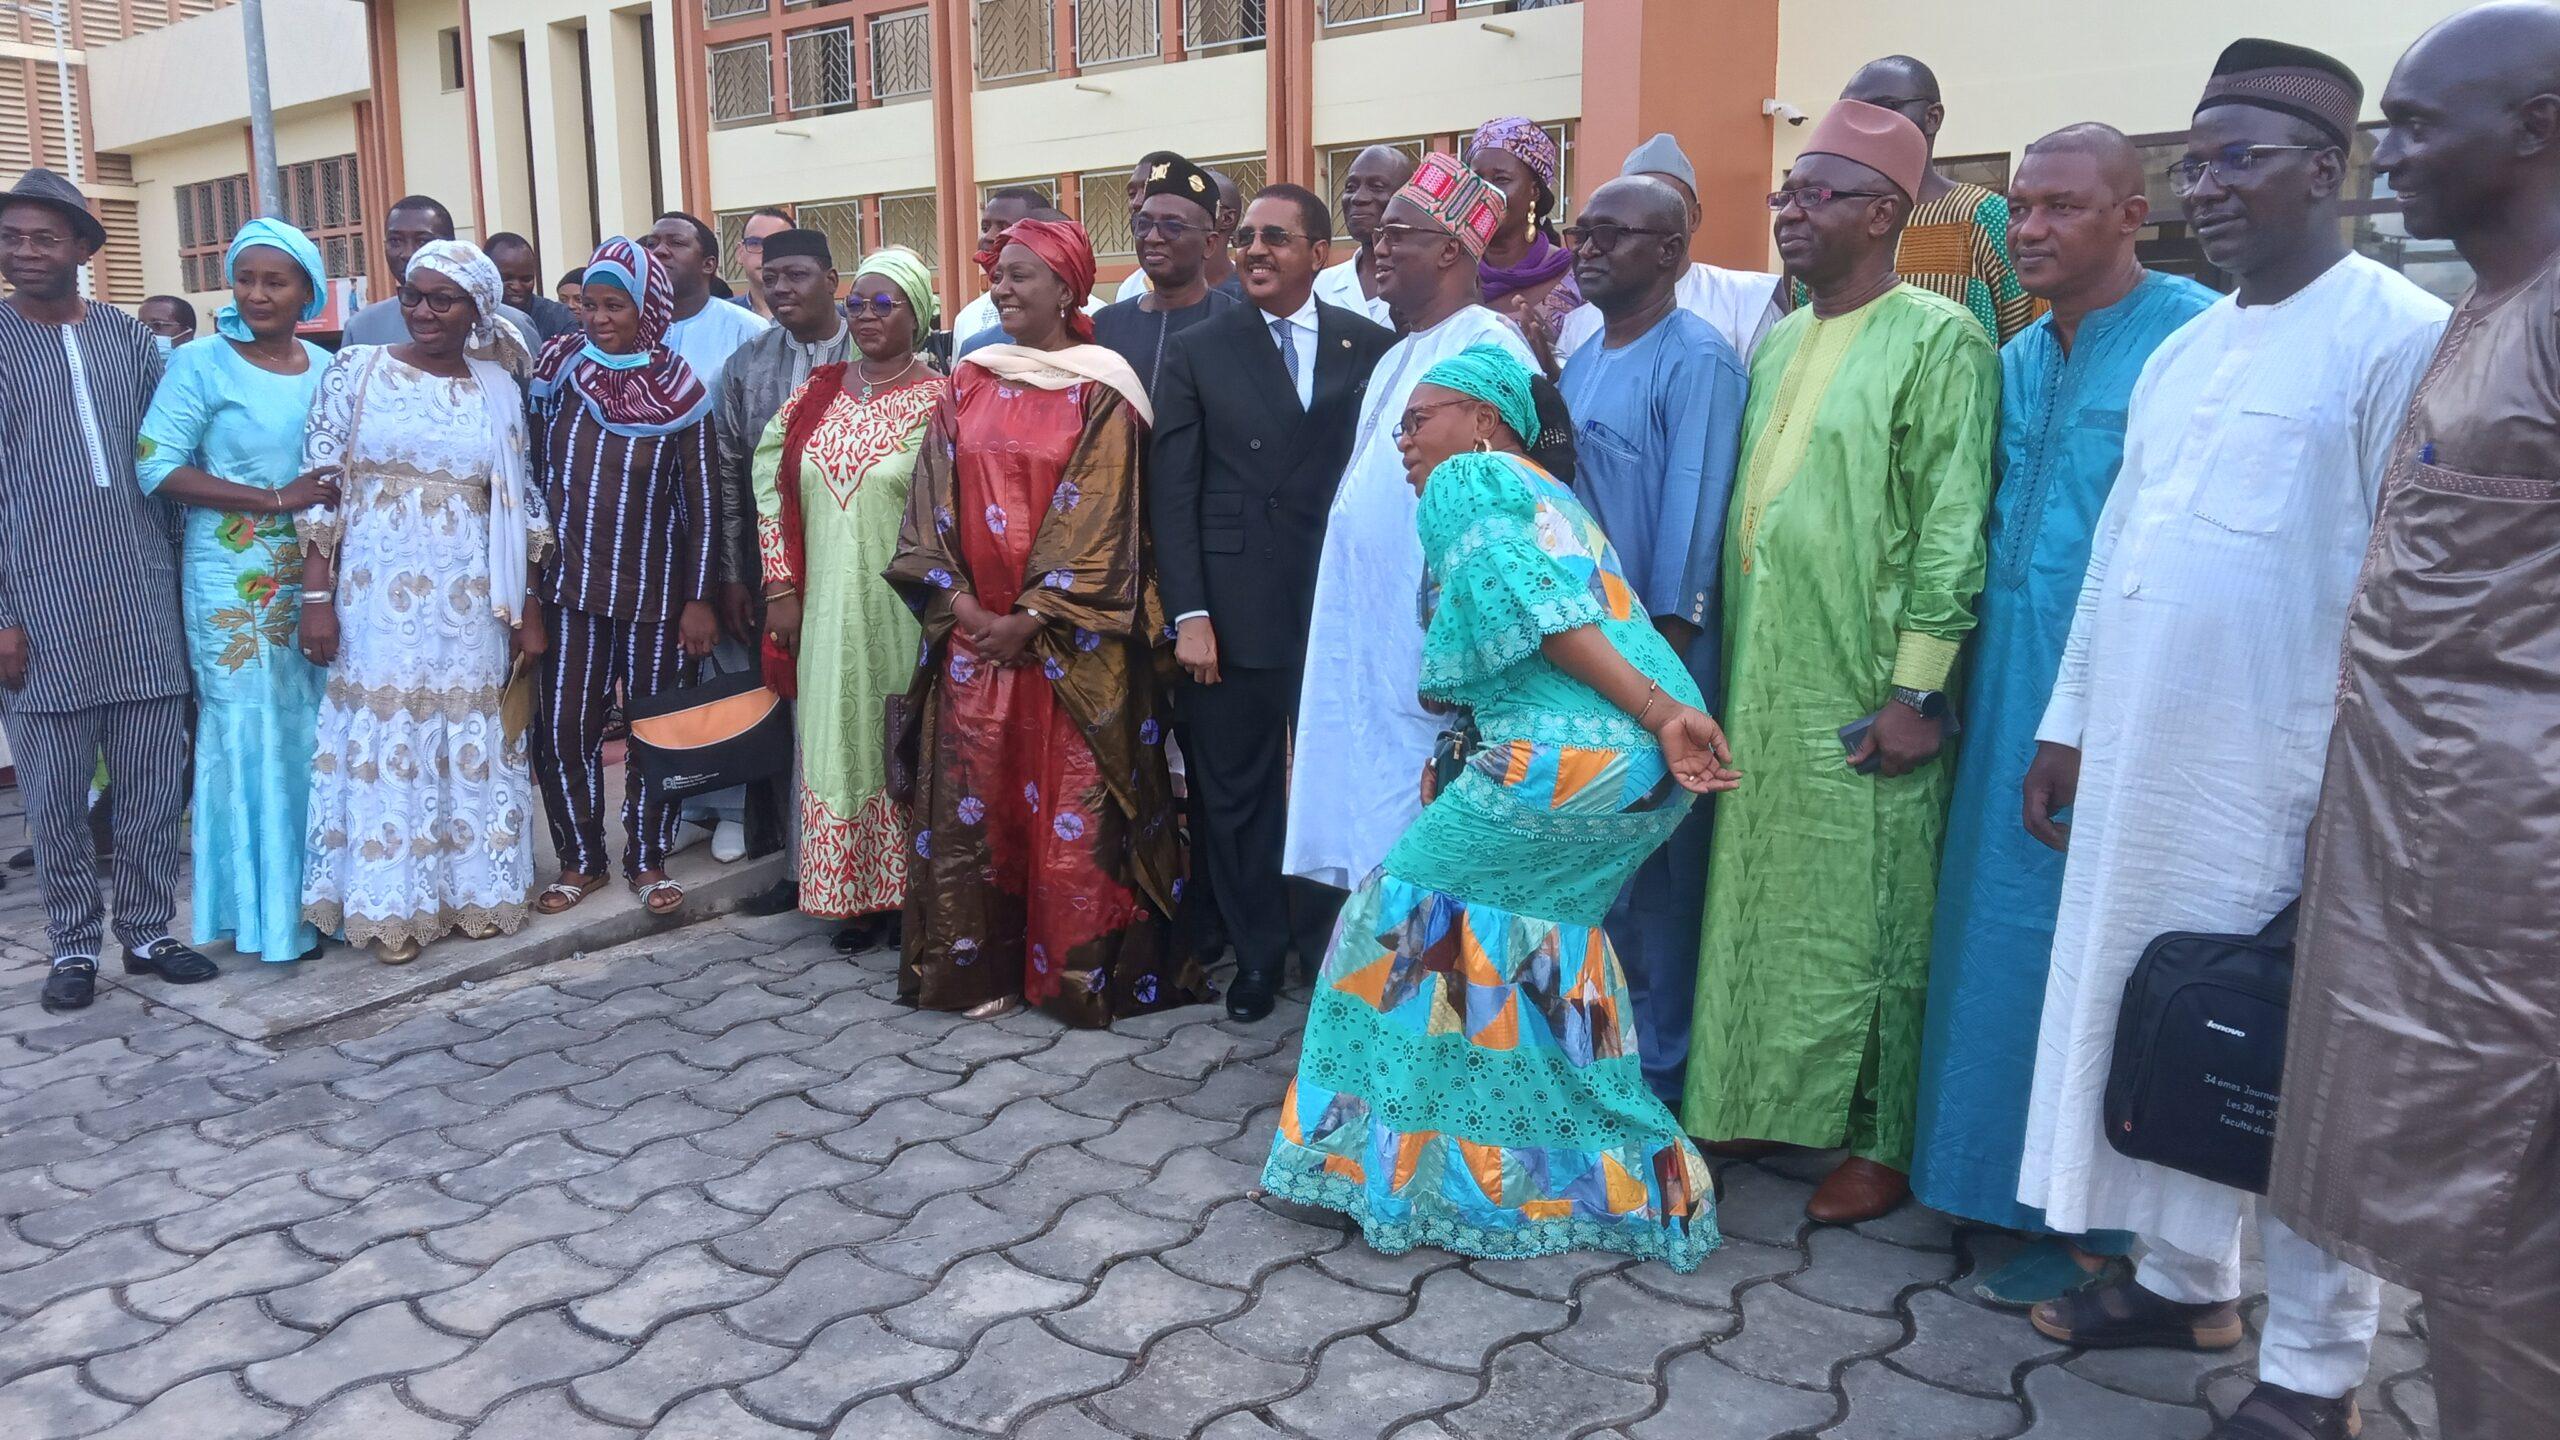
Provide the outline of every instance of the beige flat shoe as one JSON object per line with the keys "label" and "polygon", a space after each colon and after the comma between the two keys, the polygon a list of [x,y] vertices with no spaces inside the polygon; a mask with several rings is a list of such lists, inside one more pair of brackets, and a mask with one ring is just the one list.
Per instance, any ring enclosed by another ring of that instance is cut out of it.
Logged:
{"label": "beige flat shoe", "polygon": [[1015,1013],[1023,1008],[1023,1000],[1018,996],[1009,996],[983,1003],[964,1012],[964,1018],[984,1020],[996,1019]]}
{"label": "beige flat shoe", "polygon": [[405,939],[398,941],[377,941],[376,950],[378,962],[390,966],[406,965],[412,962],[422,953],[423,945],[414,939]]}

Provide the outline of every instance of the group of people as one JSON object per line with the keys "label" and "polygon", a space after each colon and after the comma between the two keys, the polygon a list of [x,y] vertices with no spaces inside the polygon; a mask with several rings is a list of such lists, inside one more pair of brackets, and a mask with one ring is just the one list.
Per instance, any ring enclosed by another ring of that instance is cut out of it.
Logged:
{"label": "group of people", "polygon": [[[515,236],[462,245],[433,201],[400,201],[386,227],[399,291],[355,317],[334,358],[296,338],[325,286],[309,240],[263,219],[234,239],[217,334],[174,348],[71,283],[104,236],[76,190],[35,171],[0,203],[0,374],[9,438],[0,681],[48,902],[49,1006],[88,1003],[102,930],[85,810],[100,756],[114,785],[116,931],[129,970],[187,984],[215,967],[167,930],[192,748],[196,939],[283,961],[338,935],[398,962],[453,929],[480,936],[572,908],[606,880],[605,712],[690,684],[729,654],[795,700],[789,879],[773,903],[844,921],[841,948],[897,944],[905,1000],[985,1018],[1030,1005],[1080,1025],[1213,997],[1208,966],[1232,946],[1231,1015],[1261,1020],[1297,963],[1314,976],[1303,1050],[1262,1178],[1271,1194],[1353,1216],[1374,1245],[1519,1257],[1593,1245],[1691,1268],[1718,1242],[1706,1153],[1844,1150],[1807,1212],[1855,1224],[1907,1198],[2036,1239],[1976,1290],[2066,1344],[2217,1349],[2240,1343],[2243,1227],[2257,1225],[2268,1295],[2258,1386],[2215,1434],[2251,1440],[2352,1436],[2385,1274],[2424,1293],[2447,1434],[2522,1437],[2560,1404],[2560,1033],[2547,701],[2560,683],[2545,589],[2560,557],[2560,8],[2497,0],[2431,30],[2394,71],[2379,151],[2415,235],[2449,238],[2480,277],[2458,313],[2346,244],[2339,207],[2365,92],[2348,66],[2301,45],[2242,39],[2220,55],[2168,179],[2228,297],[2139,263],[2150,206],[2140,153],[2106,124],[2072,124],[2027,146],[2003,196],[1937,172],[1938,82],[1902,55],[1860,70],[1768,200],[1783,277],[1691,263],[1697,180],[1673,136],[1652,138],[1561,227],[1554,138],[1522,116],[1487,122],[1464,155],[1363,152],[1336,202],[1284,183],[1251,194],[1171,151],[1148,155],[1127,181],[1138,273],[1104,304],[1087,233],[1033,190],[996,190],[980,214],[985,295],[953,317],[943,364],[931,272],[894,247],[840,276],[823,235],[758,215],[746,304],[717,298],[718,240],[687,215],[597,250],[568,314]],[[2268,1197],[2118,1153],[2099,1119],[2129,973],[2156,935],[2255,932],[2299,896],[2299,981]],[[688,819],[640,772],[625,780],[620,871],[652,911],[683,905],[663,866]],[[561,871],[534,874],[535,778]]]}

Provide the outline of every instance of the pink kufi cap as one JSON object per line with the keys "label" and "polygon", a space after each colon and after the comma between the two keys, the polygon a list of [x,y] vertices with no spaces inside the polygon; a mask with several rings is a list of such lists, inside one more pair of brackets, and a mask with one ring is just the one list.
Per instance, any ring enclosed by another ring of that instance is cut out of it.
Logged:
{"label": "pink kufi cap", "polygon": [[1898,112],[1855,100],[1841,100],[1819,121],[1803,146],[1803,154],[1832,154],[1870,167],[1901,189],[1906,199],[1916,200],[1929,168],[1929,141],[1916,124]]}

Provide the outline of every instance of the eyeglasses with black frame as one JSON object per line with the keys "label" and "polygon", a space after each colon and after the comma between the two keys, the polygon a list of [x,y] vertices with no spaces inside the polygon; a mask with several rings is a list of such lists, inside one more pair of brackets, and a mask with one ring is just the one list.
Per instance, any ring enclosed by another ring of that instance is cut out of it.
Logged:
{"label": "eyeglasses with black frame", "polygon": [[1435,411],[1471,402],[1465,396],[1448,400],[1411,406],[1403,412],[1393,432],[1393,438],[1400,442],[1408,438]]}
{"label": "eyeglasses with black frame", "polygon": [[2262,158],[2278,154],[2300,152],[2313,153],[2337,147],[2316,145],[2231,144],[2209,156],[2184,158],[2168,166],[2166,172],[2172,186],[2179,195],[2189,195],[2199,188],[2208,171],[2225,186],[2251,176]]}
{"label": "eyeglasses with black frame", "polygon": [[461,292],[427,292],[405,284],[396,292],[399,303],[404,310],[424,309],[430,313],[438,315],[448,314],[471,297]]}
{"label": "eyeglasses with black frame", "polygon": [[1782,189],[1768,193],[1767,204],[1771,212],[1782,212],[1792,203],[1808,211],[1842,198],[1891,198],[1896,192],[1839,189],[1819,184],[1808,184],[1792,190]]}
{"label": "eyeglasses with black frame", "polygon": [[1193,232],[1208,232],[1212,227],[1201,226],[1177,219],[1153,217],[1141,214],[1131,217],[1130,226],[1133,237],[1141,239],[1159,236],[1169,242],[1178,242]]}
{"label": "eyeglasses with black frame", "polygon": [[1560,233],[1568,248],[1581,249],[1587,244],[1601,251],[1613,250],[1629,235],[1667,237],[1684,233],[1662,228],[1629,226],[1608,222],[1588,222],[1568,225]]}

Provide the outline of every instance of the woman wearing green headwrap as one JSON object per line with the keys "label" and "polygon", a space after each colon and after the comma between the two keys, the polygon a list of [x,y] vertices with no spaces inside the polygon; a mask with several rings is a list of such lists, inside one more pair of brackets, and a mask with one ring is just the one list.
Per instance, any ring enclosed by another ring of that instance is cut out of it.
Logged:
{"label": "woman wearing green headwrap", "polygon": [[337,498],[334,474],[300,472],[305,423],[329,356],[295,334],[299,322],[317,317],[327,297],[323,261],[312,241],[291,226],[262,217],[241,228],[225,258],[233,299],[218,314],[215,333],[175,350],[139,434],[137,473],[143,489],[184,507],[183,592],[185,625],[198,702],[192,818],[194,942],[229,939],[238,952],[272,961],[294,961],[316,948],[317,932],[302,916],[305,826],[324,673],[295,648],[304,557],[294,529],[297,512]]}
{"label": "woman wearing green headwrap", "polygon": [[804,913],[847,920],[854,950],[892,943],[905,889],[903,816],[887,794],[880,736],[883,699],[907,690],[922,634],[909,609],[878,578],[895,554],[919,446],[944,382],[917,348],[937,313],[929,270],[909,251],[892,248],[869,255],[855,273],[846,305],[857,355],[851,363],[817,367],[766,428],[752,464],[766,612],[767,671],[796,687],[800,777],[799,907]]}
{"label": "woman wearing green headwrap", "polygon": [[1541,428],[1529,371],[1504,350],[1476,345],[1424,372],[1395,431],[1419,504],[1428,618],[1419,691],[1472,723],[1476,746],[1444,786],[1425,773],[1425,810],[1346,904],[1311,1001],[1299,1071],[1286,1097],[1263,1180],[1273,1195],[1349,1213],[1375,1247],[1394,1253],[1420,1243],[1491,1259],[1600,1247],[1692,1269],[1718,1242],[1707,1169],[1674,1118],[1644,1082],[1625,980],[1602,923],[1617,890],[1680,822],[1691,797],[1737,785],[1724,741],[1679,658],[1653,629],[1594,519],[1528,452]]}

